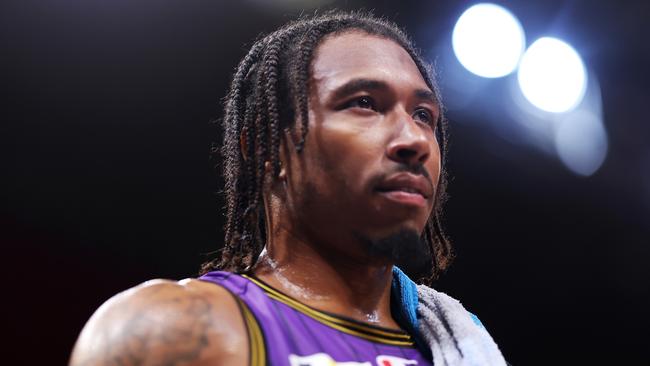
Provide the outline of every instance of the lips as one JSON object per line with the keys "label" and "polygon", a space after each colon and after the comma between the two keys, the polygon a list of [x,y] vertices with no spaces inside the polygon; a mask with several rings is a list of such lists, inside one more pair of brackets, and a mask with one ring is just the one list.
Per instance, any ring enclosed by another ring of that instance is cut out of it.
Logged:
{"label": "lips", "polygon": [[421,195],[425,198],[430,198],[433,192],[433,188],[429,181],[425,177],[402,172],[401,174],[395,175],[382,182],[378,185],[377,190],[381,192],[396,191],[401,191],[409,193],[416,193]]}
{"label": "lips", "polygon": [[430,182],[425,177],[406,173],[401,173],[390,177],[387,180],[383,181],[377,186],[376,191],[388,198],[395,201],[408,204],[414,204],[420,206],[424,206],[429,198],[433,195],[433,188]]}

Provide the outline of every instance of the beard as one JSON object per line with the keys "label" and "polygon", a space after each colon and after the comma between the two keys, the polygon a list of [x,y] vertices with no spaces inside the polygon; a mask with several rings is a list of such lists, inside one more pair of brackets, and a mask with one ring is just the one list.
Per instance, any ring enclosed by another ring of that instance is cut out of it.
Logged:
{"label": "beard", "polygon": [[431,251],[428,245],[415,230],[405,229],[380,238],[372,239],[365,237],[360,238],[366,243],[367,253],[373,257],[380,257],[388,260],[398,267],[413,279],[418,279],[429,276],[432,270],[431,257]]}

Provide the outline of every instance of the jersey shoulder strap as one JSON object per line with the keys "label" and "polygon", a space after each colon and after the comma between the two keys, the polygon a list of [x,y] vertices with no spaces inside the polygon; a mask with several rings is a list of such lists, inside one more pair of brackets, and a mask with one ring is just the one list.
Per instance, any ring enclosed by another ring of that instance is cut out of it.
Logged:
{"label": "jersey shoulder strap", "polygon": [[250,366],[262,366],[267,364],[267,349],[263,331],[260,325],[260,322],[251,307],[258,308],[263,305],[266,297],[263,292],[257,286],[251,285],[250,281],[234,273],[219,271],[212,271],[198,278],[200,280],[213,283],[222,287],[232,294],[237,303],[246,327],[249,341],[250,361]]}

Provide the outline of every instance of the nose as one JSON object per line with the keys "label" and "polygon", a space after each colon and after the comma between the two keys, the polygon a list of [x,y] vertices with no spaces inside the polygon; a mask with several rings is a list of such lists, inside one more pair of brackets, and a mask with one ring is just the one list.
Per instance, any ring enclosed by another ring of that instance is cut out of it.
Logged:
{"label": "nose", "polygon": [[411,166],[423,164],[429,158],[431,151],[430,142],[423,128],[414,121],[406,112],[400,115],[397,125],[397,132],[394,138],[388,145],[387,154],[390,159],[403,164]]}

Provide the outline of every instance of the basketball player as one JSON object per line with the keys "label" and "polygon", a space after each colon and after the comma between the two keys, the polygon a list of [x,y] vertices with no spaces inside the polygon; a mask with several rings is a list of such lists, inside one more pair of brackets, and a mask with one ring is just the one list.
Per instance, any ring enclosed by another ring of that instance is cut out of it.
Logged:
{"label": "basketball player", "polygon": [[444,153],[447,142],[440,98],[432,73],[404,33],[391,23],[364,13],[333,12],[292,22],[255,43],[237,68],[225,106],[223,147],[226,203],[225,245],[220,258],[204,265],[202,278],[179,281],[153,280],[117,295],[100,307],[83,329],[72,355],[70,365],[362,365],[367,366],[432,365],[431,344],[399,315],[403,305],[395,288],[395,263],[418,264],[424,257],[432,280],[451,263],[451,247],[440,226],[440,209],[444,196]]}

